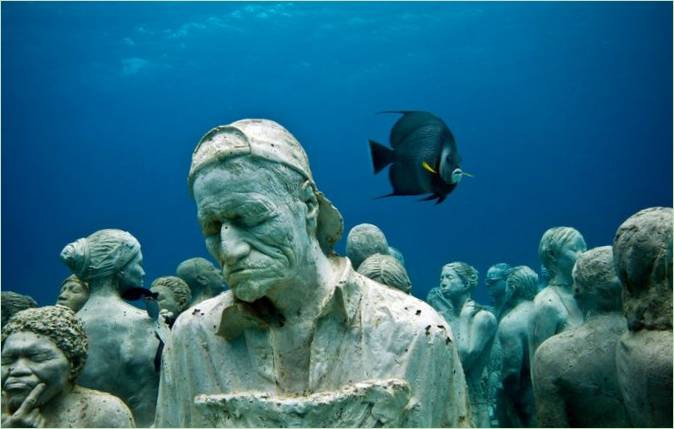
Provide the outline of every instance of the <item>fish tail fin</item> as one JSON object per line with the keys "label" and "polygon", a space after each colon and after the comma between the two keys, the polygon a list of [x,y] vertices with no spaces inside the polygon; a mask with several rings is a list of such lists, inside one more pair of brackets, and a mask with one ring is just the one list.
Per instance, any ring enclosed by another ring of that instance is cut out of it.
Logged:
{"label": "fish tail fin", "polygon": [[446,193],[445,195],[435,196],[437,197],[437,201],[436,201],[435,205],[437,205],[441,203],[446,199],[447,195]]}
{"label": "fish tail fin", "polygon": [[375,174],[379,172],[388,165],[394,161],[394,151],[372,140],[369,140],[370,147],[372,160]]}
{"label": "fish tail fin", "polygon": [[387,194],[372,198],[375,200],[399,195],[394,192],[391,193]]}

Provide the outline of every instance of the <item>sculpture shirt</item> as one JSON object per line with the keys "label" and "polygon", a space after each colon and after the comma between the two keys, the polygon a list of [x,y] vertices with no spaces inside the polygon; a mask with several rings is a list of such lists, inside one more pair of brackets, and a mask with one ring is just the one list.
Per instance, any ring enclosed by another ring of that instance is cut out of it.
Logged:
{"label": "sculpture shirt", "polygon": [[[339,258],[341,272],[333,293],[316,321],[315,333],[310,348],[309,393],[335,390],[360,381],[397,378],[407,382],[411,390],[410,411],[405,425],[415,427],[470,427],[464,375],[449,326],[437,312],[421,300],[379,284],[355,272],[346,258]],[[193,400],[197,395],[242,392],[263,392],[276,396],[279,391],[276,380],[270,329],[246,329],[236,338],[227,340],[218,334],[223,310],[234,303],[234,295],[229,291],[192,307],[183,313],[176,322],[164,352],[155,427],[188,427],[199,425]]]}

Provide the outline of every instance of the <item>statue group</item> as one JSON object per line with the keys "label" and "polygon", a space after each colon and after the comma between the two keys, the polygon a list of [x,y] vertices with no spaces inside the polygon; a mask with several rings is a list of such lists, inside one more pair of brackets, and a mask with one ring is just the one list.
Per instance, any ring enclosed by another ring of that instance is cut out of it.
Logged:
{"label": "statue group", "polygon": [[[66,245],[60,256],[73,274],[63,282],[56,306],[41,307],[18,294],[2,293],[2,425],[6,427],[390,427],[672,426],[672,208],[651,208],[636,213],[618,228],[613,244],[588,250],[581,233],[570,227],[553,227],[542,236],[538,251],[547,281],[530,268],[499,263],[488,270],[485,283],[494,303],[489,308],[470,298],[479,282],[479,272],[468,263],[456,261],[442,267],[439,286],[431,290],[425,302],[414,297],[402,254],[389,245],[382,231],[373,224],[360,224],[348,233],[346,258],[333,251],[344,230],[341,213],[316,186],[305,151],[293,135],[274,121],[246,119],[212,129],[201,138],[193,153],[188,182],[207,249],[220,268],[199,257],[179,263],[175,274],[159,277],[145,290],[141,245],[129,232],[106,228]],[[145,311],[126,302],[140,297],[146,304]]]}

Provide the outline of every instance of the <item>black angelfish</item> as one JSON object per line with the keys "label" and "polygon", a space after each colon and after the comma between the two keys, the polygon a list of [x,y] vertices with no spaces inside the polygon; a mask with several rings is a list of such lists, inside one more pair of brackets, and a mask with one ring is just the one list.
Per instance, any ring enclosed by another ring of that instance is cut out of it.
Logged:
{"label": "black angelfish", "polygon": [[385,113],[400,113],[404,115],[396,122],[391,131],[390,138],[392,150],[370,139],[369,141],[375,174],[390,164],[389,177],[394,192],[380,197],[429,194],[424,200],[437,199],[436,205],[443,201],[449,193],[453,191],[464,175],[472,177],[469,173],[463,172],[459,166],[461,160],[454,137],[445,123],[438,117],[428,112],[416,111],[384,112]]}

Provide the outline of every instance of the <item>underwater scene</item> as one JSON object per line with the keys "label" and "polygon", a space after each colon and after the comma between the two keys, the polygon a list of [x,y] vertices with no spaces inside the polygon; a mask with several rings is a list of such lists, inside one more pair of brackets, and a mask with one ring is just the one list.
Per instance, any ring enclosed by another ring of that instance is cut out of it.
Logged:
{"label": "underwater scene", "polygon": [[1,151],[2,427],[672,427],[672,207],[673,203],[672,2],[27,2],[1,3]]}

